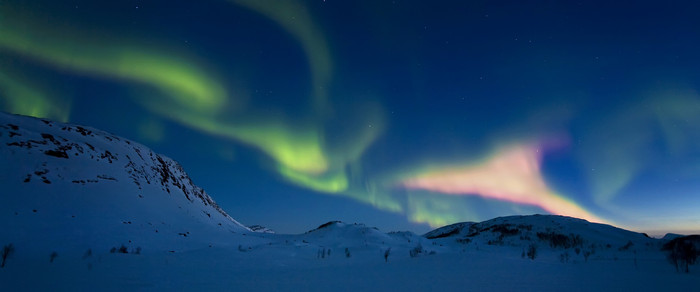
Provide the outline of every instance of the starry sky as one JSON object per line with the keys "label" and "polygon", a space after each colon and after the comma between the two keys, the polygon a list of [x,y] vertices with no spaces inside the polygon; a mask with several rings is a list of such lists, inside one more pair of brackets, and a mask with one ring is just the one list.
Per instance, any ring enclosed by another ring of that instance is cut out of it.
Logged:
{"label": "starry sky", "polygon": [[667,232],[700,233],[700,19],[695,1],[339,1],[204,0],[200,1],[131,0],[123,1],[39,1],[0,1],[0,110],[96,127],[140,142],[180,162],[196,184],[204,188],[230,215],[246,225],[261,224],[283,233],[301,233],[329,220],[366,223],[386,231],[407,230],[422,233],[441,225],[518,214],[562,214],[657,235]]}

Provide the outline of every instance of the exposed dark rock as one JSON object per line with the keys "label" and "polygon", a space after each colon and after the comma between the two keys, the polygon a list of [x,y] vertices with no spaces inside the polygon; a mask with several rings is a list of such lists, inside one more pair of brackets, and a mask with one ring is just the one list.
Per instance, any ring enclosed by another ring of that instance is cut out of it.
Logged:
{"label": "exposed dark rock", "polygon": [[56,150],[48,150],[44,151],[44,154],[60,158],[64,158],[68,159],[69,158],[68,154],[64,151]]}

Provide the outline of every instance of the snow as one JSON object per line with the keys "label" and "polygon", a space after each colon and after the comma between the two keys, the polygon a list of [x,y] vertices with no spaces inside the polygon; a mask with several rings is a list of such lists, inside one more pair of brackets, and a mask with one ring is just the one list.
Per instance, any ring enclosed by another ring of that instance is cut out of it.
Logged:
{"label": "snow", "polygon": [[411,258],[406,255],[395,254],[385,263],[380,253],[353,253],[352,258],[345,258],[340,250],[334,250],[329,259],[318,259],[314,248],[305,249],[292,245],[282,250],[278,246],[271,249],[261,247],[249,252],[241,252],[231,248],[207,248],[179,253],[154,252],[140,255],[99,253],[86,260],[80,259],[79,255],[60,254],[53,264],[48,263],[48,253],[33,259],[24,258],[16,259],[0,272],[0,282],[10,284],[10,290],[71,290],[77,287],[97,287],[101,290],[170,290],[301,291],[426,291],[430,290],[461,291],[467,290],[490,291],[518,290],[529,291],[608,291],[662,291],[694,287],[700,279],[698,273],[685,274],[677,273],[663,260],[640,260],[636,265],[630,260],[592,260],[586,263],[580,262],[562,263],[555,260],[527,260],[512,254],[520,251],[510,249],[491,252],[472,250],[459,253],[446,252],[434,255]]}
{"label": "snow", "polygon": [[[660,290],[687,289],[700,283],[697,265],[691,266],[689,274],[677,272],[660,247],[677,235],[656,239],[634,232],[570,217],[542,215],[502,217],[483,222],[465,222],[442,227],[420,236],[409,232],[386,232],[363,224],[332,221],[302,234],[276,234],[261,226],[244,227],[219,208],[212,198],[194,184],[174,160],[153,152],[145,146],[96,129],[0,113],[0,184],[0,247],[12,243],[16,250],[0,270],[0,290],[98,290],[103,291],[154,290],[315,291],[378,291],[383,290],[502,291],[506,290],[539,291]],[[530,246],[535,246],[537,254],[533,260],[524,254]],[[127,253],[113,252],[124,244]]]}

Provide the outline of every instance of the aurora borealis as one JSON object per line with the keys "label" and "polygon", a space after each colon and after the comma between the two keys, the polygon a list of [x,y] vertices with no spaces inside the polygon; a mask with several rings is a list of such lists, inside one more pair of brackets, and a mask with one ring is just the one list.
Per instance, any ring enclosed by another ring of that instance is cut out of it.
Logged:
{"label": "aurora borealis", "polygon": [[429,190],[444,194],[465,195],[478,195],[486,198],[512,202],[518,204],[527,204],[537,206],[548,212],[555,214],[563,214],[596,222],[603,221],[574,204],[560,197],[549,190],[540,173],[539,148],[525,145],[518,145],[501,151],[484,163],[473,167],[452,169],[448,168],[440,168],[437,172],[421,174],[416,177],[410,177],[402,182],[402,186],[411,189],[422,189]]}
{"label": "aurora borealis", "polygon": [[0,3],[0,110],[93,126],[140,142],[181,162],[193,179],[236,219],[247,224],[261,224],[283,232],[301,232],[329,220],[362,222],[388,230],[405,229],[421,232],[440,225],[517,214],[546,213],[568,215],[656,234],[667,232],[700,232],[700,71],[700,21],[692,12],[696,3],[592,2],[581,3],[461,1],[291,1],[207,0],[201,1],[4,1]]}

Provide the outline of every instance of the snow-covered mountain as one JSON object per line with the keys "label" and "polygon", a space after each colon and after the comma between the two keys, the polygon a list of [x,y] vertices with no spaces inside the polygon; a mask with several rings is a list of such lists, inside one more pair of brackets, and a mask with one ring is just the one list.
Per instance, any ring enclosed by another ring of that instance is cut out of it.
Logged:
{"label": "snow-covered mountain", "polygon": [[698,238],[670,235],[660,240],[643,234],[565,216],[539,215],[502,217],[482,222],[464,222],[441,227],[420,236],[411,232],[385,232],[363,224],[331,221],[302,234],[277,234],[262,226],[245,227],[229,216],[200,188],[194,184],[178,163],[137,143],[93,128],[0,113],[0,255],[8,249],[7,264],[0,268],[0,290],[144,290],[334,291],[425,290],[461,291],[468,290],[490,291],[517,290],[545,291],[578,290],[670,290],[687,288],[700,283],[700,271],[692,265],[688,274],[683,273],[683,262],[675,266],[669,263],[670,251],[686,252],[691,244],[700,249]]}
{"label": "snow-covered mountain", "polygon": [[138,143],[92,128],[15,115],[0,113],[0,178],[2,190],[0,197],[0,243],[11,242],[25,250],[42,250],[49,247],[53,250],[79,249],[101,249],[124,244],[130,249],[141,247],[145,250],[161,249],[176,250],[184,248],[192,243],[229,241],[224,234],[250,231],[223,211],[205,191],[195,185],[177,162],[157,153]]}
{"label": "snow-covered mountain", "polygon": [[[565,261],[587,261],[591,259],[639,258],[643,252],[646,256],[650,251],[653,257],[663,256],[659,251],[662,245],[666,240],[653,239],[642,233],[638,233],[618,228],[604,224],[592,223],[585,220],[570,217],[550,215],[532,215],[530,216],[515,216],[501,217],[479,223],[467,222],[454,224],[439,228],[425,234],[424,236],[442,245],[449,246],[459,245],[466,247],[488,246],[488,248],[501,247],[502,250],[511,250],[516,253],[520,250],[521,257],[528,257],[528,249],[532,249],[541,256],[546,256]],[[537,258],[538,254],[530,257]]]}

